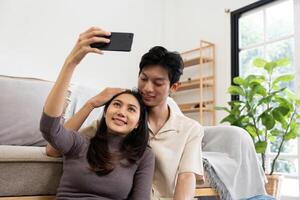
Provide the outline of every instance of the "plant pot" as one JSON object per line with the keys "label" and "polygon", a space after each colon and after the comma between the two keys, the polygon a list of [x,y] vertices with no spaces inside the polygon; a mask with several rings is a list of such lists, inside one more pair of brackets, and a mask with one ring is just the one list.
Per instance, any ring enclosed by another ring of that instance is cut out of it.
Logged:
{"label": "plant pot", "polygon": [[283,180],[283,176],[282,175],[274,174],[272,175],[266,175],[268,182],[265,186],[267,193],[272,196],[278,200],[280,199],[280,193],[281,185]]}

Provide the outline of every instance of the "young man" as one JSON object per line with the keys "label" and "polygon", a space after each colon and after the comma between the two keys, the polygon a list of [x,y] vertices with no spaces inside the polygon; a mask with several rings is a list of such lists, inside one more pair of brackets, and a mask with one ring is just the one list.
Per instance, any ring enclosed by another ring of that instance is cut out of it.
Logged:
{"label": "young man", "polygon": [[[148,121],[150,129],[150,145],[155,155],[155,169],[153,183],[152,200],[166,199],[183,200],[189,200],[193,199],[196,183],[196,178],[203,179],[203,173],[201,143],[204,132],[202,126],[197,122],[177,112],[167,104],[167,99],[169,94],[176,91],[179,85],[179,79],[182,74],[183,68],[183,62],[181,56],[175,52],[168,52],[165,48],[157,46],[149,50],[142,58],[139,67],[138,88],[142,95],[145,103],[148,107]],[[96,95],[86,103],[81,110],[72,117],[64,126],[74,130],[78,130],[91,111],[95,108],[102,106],[97,101],[98,97]],[[97,128],[97,122],[93,125],[82,130],[81,133],[93,136]],[[57,156],[57,152],[49,145],[47,147],[47,154],[51,156]],[[108,87],[107,92],[115,93],[117,89]]]}

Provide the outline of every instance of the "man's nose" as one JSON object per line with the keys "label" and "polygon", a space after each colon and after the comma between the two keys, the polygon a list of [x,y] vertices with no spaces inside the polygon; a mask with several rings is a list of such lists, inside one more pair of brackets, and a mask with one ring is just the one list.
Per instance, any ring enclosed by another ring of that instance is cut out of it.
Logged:
{"label": "man's nose", "polygon": [[153,90],[153,83],[152,85],[151,81],[147,81],[145,84],[144,90],[147,92],[152,92]]}

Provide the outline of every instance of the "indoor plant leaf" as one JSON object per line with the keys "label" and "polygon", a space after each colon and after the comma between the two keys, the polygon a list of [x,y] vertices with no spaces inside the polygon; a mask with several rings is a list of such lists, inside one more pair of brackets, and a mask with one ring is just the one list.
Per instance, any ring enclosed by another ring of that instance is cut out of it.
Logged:
{"label": "indoor plant leaf", "polygon": [[294,75],[288,74],[284,75],[278,77],[273,81],[272,86],[272,87],[278,83],[283,82],[288,82],[294,79]]}
{"label": "indoor plant leaf", "polygon": [[233,83],[237,84],[238,85],[244,85],[245,84],[245,80],[241,77],[236,77],[233,79]]}
{"label": "indoor plant leaf", "polygon": [[273,128],[275,124],[275,121],[272,115],[270,115],[268,111],[267,112],[263,112],[260,117],[263,125],[265,126],[267,130],[269,130]]}
{"label": "indoor plant leaf", "polygon": [[257,67],[263,68],[267,62],[266,60],[259,58],[255,59],[254,58],[253,65]]}
{"label": "indoor plant leaf", "polygon": [[283,58],[281,59],[280,59],[276,61],[278,67],[279,66],[286,66],[290,64],[291,63],[289,58]]}
{"label": "indoor plant leaf", "polygon": [[269,62],[265,64],[264,69],[269,73],[267,74],[272,74],[273,73],[273,69],[277,66],[276,62]]}
{"label": "indoor plant leaf", "polygon": [[241,87],[232,85],[232,87],[231,85],[228,89],[228,92],[233,95],[238,95],[245,96],[245,93]]}
{"label": "indoor plant leaf", "polygon": [[257,153],[264,153],[266,150],[267,146],[267,142],[265,141],[259,141],[255,143],[255,148]]}

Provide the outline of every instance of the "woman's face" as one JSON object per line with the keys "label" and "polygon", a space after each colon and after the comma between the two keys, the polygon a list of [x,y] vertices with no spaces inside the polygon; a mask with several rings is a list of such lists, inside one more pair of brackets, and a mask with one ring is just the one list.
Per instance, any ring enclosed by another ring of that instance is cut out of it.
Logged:
{"label": "woman's face", "polygon": [[138,127],[138,124],[140,116],[140,105],[138,101],[133,95],[124,93],[120,95],[113,99],[109,106],[108,107],[105,114],[105,121],[107,125],[107,128],[109,133],[113,133],[121,135],[126,135],[130,133],[133,129]]}

